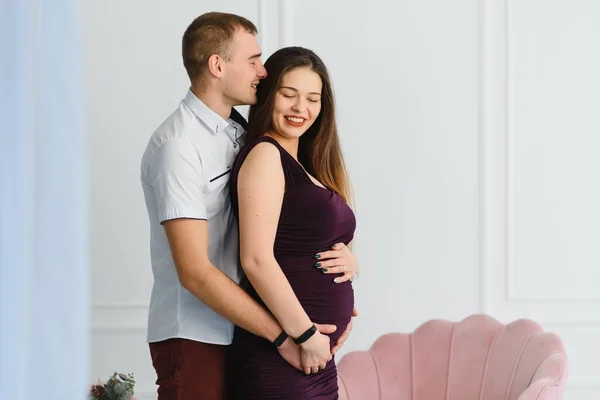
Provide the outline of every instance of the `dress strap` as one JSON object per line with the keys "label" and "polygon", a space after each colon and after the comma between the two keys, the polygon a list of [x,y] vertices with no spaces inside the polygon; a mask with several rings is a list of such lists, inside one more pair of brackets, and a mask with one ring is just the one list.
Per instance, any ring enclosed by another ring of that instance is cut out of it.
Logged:
{"label": "dress strap", "polygon": [[286,188],[290,188],[300,185],[312,184],[312,182],[310,178],[298,161],[294,159],[290,153],[285,149],[272,137],[264,135],[256,142],[261,142],[263,141],[271,143],[279,150],[285,178]]}

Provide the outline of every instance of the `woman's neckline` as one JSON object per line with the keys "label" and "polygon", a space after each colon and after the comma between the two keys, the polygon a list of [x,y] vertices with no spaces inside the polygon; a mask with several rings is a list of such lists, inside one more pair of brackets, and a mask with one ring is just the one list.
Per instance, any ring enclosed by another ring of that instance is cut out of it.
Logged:
{"label": "woman's neckline", "polygon": [[311,184],[319,188],[330,192],[331,190],[323,185],[322,183],[317,180],[312,178],[310,174],[306,171],[302,164],[287,151],[276,139],[271,136],[265,134],[263,137],[275,142],[278,147],[284,151],[286,155],[290,157],[302,170],[305,175],[309,180]]}

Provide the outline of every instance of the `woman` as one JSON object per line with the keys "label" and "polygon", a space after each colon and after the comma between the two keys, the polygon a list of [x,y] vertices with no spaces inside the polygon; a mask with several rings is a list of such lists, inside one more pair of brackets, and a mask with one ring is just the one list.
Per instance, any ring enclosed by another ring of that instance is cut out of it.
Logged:
{"label": "woman", "polygon": [[[349,183],[341,152],[335,120],[333,95],[329,76],[323,61],[310,50],[291,46],[275,52],[265,63],[268,74],[257,89],[257,104],[250,109],[246,143],[232,168],[231,191],[233,208],[239,220],[241,263],[248,280],[248,292],[271,311],[286,332],[300,347],[304,372],[294,368],[279,356],[276,346],[240,328],[236,328],[232,350],[233,397],[243,399],[317,399],[332,400],[338,398],[337,373],[330,351],[350,321],[354,303],[353,289],[350,281],[335,283],[334,278],[342,274],[329,274],[319,254],[338,242],[349,244],[353,238],[356,223],[354,214],[349,206]],[[337,325],[334,334],[324,335],[314,329],[313,323]]]}

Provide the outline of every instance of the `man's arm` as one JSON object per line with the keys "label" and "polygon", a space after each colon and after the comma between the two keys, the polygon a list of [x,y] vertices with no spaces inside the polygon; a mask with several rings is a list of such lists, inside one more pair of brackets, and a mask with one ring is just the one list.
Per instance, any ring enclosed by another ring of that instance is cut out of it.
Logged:
{"label": "man's arm", "polygon": [[281,328],[275,319],[255,302],[234,282],[211,263],[208,256],[208,229],[203,170],[198,150],[194,145],[182,140],[171,140],[162,144],[153,155],[147,171],[148,180],[154,191],[159,219],[164,227],[180,282],[185,288],[216,312],[247,330],[272,341],[280,334]]}
{"label": "man's arm", "polygon": [[211,263],[208,257],[208,225],[205,220],[189,219],[174,219],[163,223],[181,285],[216,312],[240,327],[272,342],[283,331],[278,322],[234,282]]}
{"label": "man's arm", "polygon": [[[235,324],[246,330],[273,342],[283,330],[275,318],[226,275],[216,268],[210,261],[208,257],[208,232],[206,220],[188,219],[174,219],[163,223],[170,246],[180,282],[185,288],[213,310]],[[295,368],[303,371],[299,347],[289,338],[278,347],[279,354]],[[337,328],[333,325],[327,325],[315,324],[320,332],[324,334],[333,333]]]}

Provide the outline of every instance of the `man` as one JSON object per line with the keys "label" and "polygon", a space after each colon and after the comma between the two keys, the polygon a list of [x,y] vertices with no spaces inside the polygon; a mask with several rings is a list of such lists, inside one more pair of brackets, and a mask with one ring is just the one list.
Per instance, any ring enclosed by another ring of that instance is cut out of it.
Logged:
{"label": "man", "polygon": [[[257,304],[238,286],[241,276],[237,226],[229,201],[228,184],[230,169],[241,144],[245,122],[232,106],[256,103],[256,86],[267,73],[260,59],[261,54],[256,38],[257,28],[245,18],[226,13],[207,13],[195,19],[185,32],[182,43],[183,62],[191,82],[191,88],[175,112],[162,123],[152,136],[142,159],[141,178],[151,229],[151,254],[154,279],[149,314],[147,338],[157,378],[159,400],[226,399],[225,370],[227,346],[231,343],[234,323],[274,343],[282,356],[291,364],[300,369],[300,352],[317,357],[331,356],[329,349],[296,346],[269,312]],[[352,277],[357,268],[356,259],[344,245],[337,245],[335,249],[321,254],[329,269],[337,272],[349,270],[344,279]],[[335,331],[335,326],[317,326],[322,333]],[[347,337],[350,327],[334,348],[334,353]]]}

